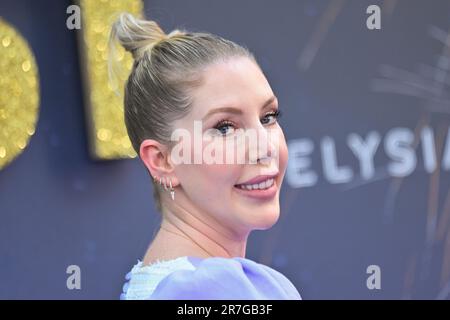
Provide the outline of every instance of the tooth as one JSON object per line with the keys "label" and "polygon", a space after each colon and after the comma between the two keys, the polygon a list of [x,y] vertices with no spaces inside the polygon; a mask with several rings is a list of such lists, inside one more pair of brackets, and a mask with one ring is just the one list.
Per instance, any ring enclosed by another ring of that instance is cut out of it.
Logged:
{"label": "tooth", "polygon": [[246,185],[240,185],[240,188],[248,190],[262,189],[266,189],[272,186],[274,182],[274,178],[270,178],[258,184]]}

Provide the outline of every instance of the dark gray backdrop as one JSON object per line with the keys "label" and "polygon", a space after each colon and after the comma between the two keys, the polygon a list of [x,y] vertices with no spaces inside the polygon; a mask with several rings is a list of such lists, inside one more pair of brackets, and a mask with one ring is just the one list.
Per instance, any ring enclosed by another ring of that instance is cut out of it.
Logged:
{"label": "dark gray backdrop", "polygon": [[[296,165],[290,166],[281,195],[282,217],[272,230],[253,232],[249,242],[247,257],[270,265],[288,276],[306,299],[319,298],[448,298],[450,261],[449,208],[446,204],[450,185],[448,167],[432,173],[425,170],[421,142],[415,151],[417,163],[409,174],[402,178],[394,178],[387,169],[392,160],[384,147],[385,141],[394,137],[396,130],[419,132],[422,124],[437,136],[449,129],[448,66],[445,38],[450,27],[450,2],[446,0],[324,1],[261,1],[145,0],[145,15],[160,22],[166,32],[178,26],[215,33],[248,46],[257,57],[279,99],[284,115],[280,120],[290,147],[299,143],[313,148],[305,155],[291,154],[291,158],[309,160],[309,168],[300,174]],[[75,32],[65,29],[66,9],[72,1],[0,0],[0,16],[20,31],[30,44],[39,66],[41,92],[40,113],[36,131],[24,153],[0,173],[0,298],[117,299],[120,293],[124,275],[145,251],[159,221],[153,207],[148,175],[138,159],[102,162],[89,159],[84,118],[79,59]],[[374,158],[375,173],[365,180],[360,173],[360,164],[346,141],[355,134],[365,138],[371,131],[382,140]],[[332,160],[320,150],[327,144],[334,146],[337,163],[353,173],[341,183],[335,183],[323,169],[323,162]],[[366,9],[372,3],[382,7],[382,30],[368,30],[366,26]],[[80,265],[82,273],[82,290],[66,289],[66,267],[72,264]],[[381,270],[381,290],[368,290],[366,267],[377,264]],[[301,186],[308,173],[317,179],[307,186]],[[445,147],[450,139],[433,139],[437,146]],[[437,239],[436,232],[444,229],[443,237]]]}

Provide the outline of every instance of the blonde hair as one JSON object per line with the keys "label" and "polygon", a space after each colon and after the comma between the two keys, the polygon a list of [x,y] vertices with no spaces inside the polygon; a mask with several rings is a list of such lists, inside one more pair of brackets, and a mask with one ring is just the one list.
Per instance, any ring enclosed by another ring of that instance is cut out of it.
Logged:
{"label": "blonde hair", "polygon": [[[183,117],[191,110],[192,102],[189,92],[197,86],[201,85],[202,70],[209,65],[219,61],[225,61],[234,57],[247,57],[257,63],[255,57],[247,48],[213,34],[202,32],[192,32],[176,29],[168,34],[161,29],[157,22],[139,19],[128,13],[121,13],[112,27],[109,42],[110,53],[109,62],[110,70],[114,70],[115,54],[114,46],[117,40],[134,57],[134,63],[124,89],[124,115],[126,128],[134,149],[139,155],[140,144],[146,139],[154,139],[169,146],[173,146],[170,138],[172,130],[172,121]],[[154,197],[158,210],[161,211],[161,203],[160,190],[154,181]]]}

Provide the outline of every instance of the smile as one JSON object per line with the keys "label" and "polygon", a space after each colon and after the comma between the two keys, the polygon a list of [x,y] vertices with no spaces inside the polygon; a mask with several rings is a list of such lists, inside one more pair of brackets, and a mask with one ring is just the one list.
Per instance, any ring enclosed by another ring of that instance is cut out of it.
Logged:
{"label": "smile", "polygon": [[263,200],[270,200],[274,198],[277,193],[278,189],[275,178],[269,178],[261,182],[252,184],[243,184],[235,185],[234,188],[238,193],[244,196],[256,199]]}
{"label": "smile", "polygon": [[274,183],[274,179],[272,178],[270,178],[262,182],[253,184],[244,184],[236,185],[236,187],[241,189],[248,190],[255,190],[257,189],[262,190],[270,188]]}

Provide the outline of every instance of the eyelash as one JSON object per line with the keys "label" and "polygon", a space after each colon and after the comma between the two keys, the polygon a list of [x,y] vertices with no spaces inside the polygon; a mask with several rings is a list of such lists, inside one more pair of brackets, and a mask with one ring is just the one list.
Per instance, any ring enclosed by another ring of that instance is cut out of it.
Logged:
{"label": "eyelash", "polygon": [[[214,127],[214,129],[216,129],[220,131],[220,128],[223,128],[229,126],[235,126],[235,124],[229,120],[223,119],[224,120],[220,120]],[[275,121],[277,121],[281,116],[282,115],[281,110],[278,109],[278,110],[270,112],[264,115],[264,118],[270,116],[274,117]],[[273,123],[269,123],[269,125],[272,124],[276,123],[274,121]],[[221,133],[221,135],[225,136],[226,134]]]}

